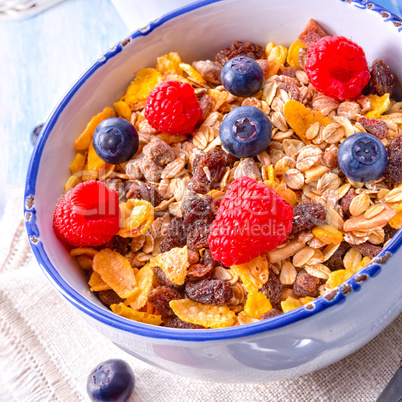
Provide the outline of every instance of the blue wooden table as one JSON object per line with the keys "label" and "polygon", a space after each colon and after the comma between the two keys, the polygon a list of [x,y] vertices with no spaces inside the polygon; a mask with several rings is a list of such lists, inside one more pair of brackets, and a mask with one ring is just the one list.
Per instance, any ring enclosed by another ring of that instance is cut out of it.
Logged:
{"label": "blue wooden table", "polygon": [[[130,31],[119,16],[110,0],[66,0],[46,11],[26,20],[0,22],[0,38],[1,42],[0,53],[0,133],[2,154],[0,158],[0,187],[4,188],[4,184],[23,186],[32,148],[29,137],[30,132],[35,125],[45,121],[57,102],[85,69],[106,50],[113,46],[116,42],[127,35]],[[402,6],[398,0],[378,0],[376,2],[401,16]]]}

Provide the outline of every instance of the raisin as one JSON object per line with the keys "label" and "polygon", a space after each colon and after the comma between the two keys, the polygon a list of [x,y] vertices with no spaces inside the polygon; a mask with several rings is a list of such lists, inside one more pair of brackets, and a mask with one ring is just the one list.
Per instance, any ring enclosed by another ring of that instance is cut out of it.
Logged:
{"label": "raisin", "polygon": [[295,281],[293,285],[293,290],[294,294],[298,297],[318,297],[319,293],[318,289],[320,285],[320,280],[317,278],[309,274],[303,269],[298,273]]}
{"label": "raisin", "polygon": [[184,286],[180,285],[174,283],[169,280],[163,270],[159,267],[154,267],[153,270],[154,273],[157,281],[159,284],[163,286],[167,286],[173,288],[177,290],[181,290],[183,287]]}
{"label": "raisin", "polygon": [[158,182],[161,178],[162,173],[163,169],[161,166],[148,157],[145,157],[140,160],[139,165],[140,170],[146,181],[154,182]]}
{"label": "raisin", "polygon": [[109,306],[113,304],[117,304],[123,302],[124,300],[118,296],[118,295],[113,289],[109,289],[107,290],[101,291],[97,294],[102,302],[103,303],[107,306]]}
{"label": "raisin", "polygon": [[199,261],[199,253],[193,250],[189,249],[188,252],[188,261],[190,265],[197,264]]}
{"label": "raisin", "polygon": [[204,266],[205,264],[208,268],[209,266],[211,271],[215,266],[215,262],[216,262],[212,255],[211,250],[208,248],[204,250],[203,260]]}
{"label": "raisin", "polygon": [[387,93],[391,95],[394,91],[396,87],[396,77],[391,71],[388,65],[381,60],[377,58],[373,63],[371,67],[370,74],[372,82],[377,94],[380,96],[382,96]]}
{"label": "raisin", "polygon": [[199,278],[204,277],[209,274],[210,274],[213,267],[211,266],[207,266],[203,264],[201,264],[197,263],[199,264],[194,264],[189,267],[187,275],[190,277],[195,277]]}
{"label": "raisin", "polygon": [[175,318],[168,319],[164,321],[165,326],[167,327],[183,329],[205,329],[202,326],[190,323],[188,323],[179,319],[178,317],[173,317]]}
{"label": "raisin", "polygon": [[282,293],[282,288],[283,288],[282,284],[277,276],[270,266],[269,269],[269,274],[267,282],[265,283],[259,291],[263,294],[268,297],[272,305],[275,306],[280,302],[280,300]]}
{"label": "raisin", "polygon": [[382,249],[382,247],[374,245],[369,242],[364,242],[364,243],[357,245],[352,246],[359,251],[365,256],[370,257],[368,258],[373,258],[379,254]]}
{"label": "raisin", "polygon": [[329,35],[317,22],[312,19],[310,19],[298,38],[304,45],[308,47],[313,43],[318,40]]}
{"label": "raisin", "polygon": [[181,299],[181,295],[176,289],[166,286],[160,286],[150,291],[148,296],[148,300],[155,308],[159,312],[162,317],[162,319],[166,319],[175,317],[175,314],[168,303],[172,300],[176,300]]}
{"label": "raisin", "polygon": [[162,253],[170,250],[176,247],[183,247],[186,245],[187,237],[185,228],[183,224],[183,219],[178,217],[174,217],[169,223],[166,230],[161,234],[160,249]]}
{"label": "raisin", "polygon": [[344,214],[347,215],[349,215],[350,214],[349,209],[350,206],[352,201],[357,195],[354,189],[355,188],[350,188],[343,198],[342,196],[341,202],[340,200],[340,205]]}
{"label": "raisin", "polygon": [[325,263],[325,264],[331,271],[335,271],[340,269],[344,269],[343,258],[347,251],[351,248],[349,244],[346,242],[342,242],[334,253]]}
{"label": "raisin", "polygon": [[283,312],[278,309],[274,308],[272,308],[272,309],[262,314],[264,315],[261,316],[261,320],[265,320],[279,315],[283,313]]}
{"label": "raisin", "polygon": [[209,60],[204,61],[196,61],[192,63],[192,65],[202,77],[204,79],[214,84],[221,84],[221,75],[222,65],[217,62]]}
{"label": "raisin", "polygon": [[[226,152],[219,148],[214,148],[207,153],[203,155],[195,165],[193,165],[193,176],[188,183],[188,188],[200,194],[205,194],[218,186],[221,179],[226,171],[227,158],[226,157]],[[206,170],[208,174],[207,176]]]}
{"label": "raisin", "polygon": [[185,213],[183,223],[184,227],[190,232],[192,229],[192,225],[196,222],[201,221],[207,224],[211,224],[215,217],[215,213],[212,207],[213,198],[209,195],[205,195],[200,199],[199,199],[191,205],[191,209]]}
{"label": "raisin", "polygon": [[156,137],[154,137],[148,144],[144,146],[143,151],[143,155],[151,161],[158,165],[158,166],[163,167],[169,163],[176,159],[175,153],[171,147],[163,141]]}
{"label": "raisin", "polygon": [[183,198],[181,202],[181,211],[183,215],[184,215],[191,211],[194,207],[202,198],[202,196],[195,192],[187,188],[186,189]]}
{"label": "raisin", "polygon": [[392,185],[397,185],[402,183],[402,134],[392,140],[389,145],[388,150],[388,164],[385,170],[384,175],[386,180]]}
{"label": "raisin", "polygon": [[211,96],[207,94],[204,94],[199,100],[199,104],[201,108],[203,113],[202,120],[205,120],[209,115],[212,111],[214,106],[214,102]]}
{"label": "raisin", "polygon": [[205,280],[191,282],[187,282],[185,286],[185,292],[187,296],[193,301],[205,304],[223,306],[228,304],[233,295],[232,287],[230,283],[221,279],[203,279]]}
{"label": "raisin", "polygon": [[293,208],[294,216],[292,222],[292,234],[298,233],[303,230],[310,229],[318,225],[322,225],[325,221],[326,216],[324,207],[320,204],[312,202],[299,204]]}
{"label": "raisin", "polygon": [[384,231],[384,243],[391,239],[397,232],[397,229],[392,228],[391,226],[387,224],[383,229]]}
{"label": "raisin", "polygon": [[198,220],[192,224],[192,228],[189,232],[187,238],[187,244],[188,248],[192,249],[197,251],[203,248],[209,247],[208,237],[210,232],[210,224],[206,224]]}
{"label": "raisin", "polygon": [[215,60],[223,66],[225,65],[227,61],[235,57],[239,56],[243,56],[248,57],[255,60],[260,59],[266,59],[265,49],[260,46],[247,41],[234,41],[230,48],[223,49],[216,54]]}
{"label": "raisin", "polygon": [[100,249],[108,248],[113,250],[116,251],[124,256],[125,255],[131,250],[130,246],[131,238],[124,238],[120,236],[116,235],[113,238],[99,248]]}
{"label": "raisin", "polygon": [[379,119],[369,118],[363,116],[358,119],[359,123],[363,126],[366,131],[367,132],[378,137],[380,139],[381,139],[385,138],[388,132],[388,126],[385,121]]}
{"label": "raisin", "polygon": [[139,182],[128,182],[126,197],[126,199],[134,198],[138,199],[142,199],[151,203],[154,208],[161,203],[161,197],[157,189],[153,185],[149,183]]}

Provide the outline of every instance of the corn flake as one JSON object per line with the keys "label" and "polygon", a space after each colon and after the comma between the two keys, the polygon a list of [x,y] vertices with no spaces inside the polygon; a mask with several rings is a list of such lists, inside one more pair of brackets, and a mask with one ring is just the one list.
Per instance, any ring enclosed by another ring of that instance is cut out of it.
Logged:
{"label": "corn flake", "polygon": [[235,313],[225,306],[219,306],[207,305],[196,302],[189,299],[181,299],[179,300],[172,300],[169,304],[176,315],[183,321],[209,328],[223,328],[231,326],[234,324]]}
{"label": "corn flake", "polygon": [[287,56],[287,63],[292,67],[301,68],[300,64],[299,63],[299,53],[300,49],[304,48],[305,49],[306,47],[301,41],[297,39],[290,45],[289,50]]}
{"label": "corn flake", "polygon": [[101,277],[97,272],[93,271],[91,275],[88,283],[91,291],[97,291],[97,292],[111,289],[111,288],[107,283],[103,281]]}
{"label": "corn flake", "polygon": [[340,244],[343,240],[343,235],[340,231],[329,225],[325,225],[321,226],[317,226],[312,229],[312,232],[316,238],[317,238],[323,243],[327,245],[330,244]]}
{"label": "corn flake", "polygon": [[129,121],[131,120],[131,109],[127,103],[123,101],[119,101],[115,103],[114,102],[114,107],[117,113],[118,117],[123,118]]}
{"label": "corn flake", "polygon": [[79,153],[78,152],[70,165],[70,171],[72,175],[83,170],[84,170],[86,162],[86,158],[84,154]]}
{"label": "corn flake", "polygon": [[105,248],[94,256],[93,265],[93,270],[99,274],[104,282],[106,282],[122,299],[129,297],[136,288],[136,281],[134,273],[129,260],[116,251]]}
{"label": "corn flake", "polygon": [[242,311],[237,314],[237,318],[240,325],[250,324],[251,323],[257,322],[260,320],[251,317],[246,313],[243,311]]}
{"label": "corn flake", "polygon": [[281,306],[284,313],[288,312],[295,309],[303,306],[302,302],[297,299],[293,298],[289,296],[287,299],[281,302]]}
{"label": "corn flake", "polygon": [[148,295],[151,290],[153,286],[153,278],[154,274],[151,265],[147,264],[139,270],[135,276],[137,289],[134,292],[134,293],[125,300],[125,304],[136,310],[140,309],[145,306],[148,298]]}
{"label": "corn flake", "polygon": [[70,253],[71,256],[75,256],[86,255],[94,257],[98,252],[99,254],[99,250],[97,250],[91,247],[79,247],[71,250]]}
{"label": "corn flake", "polygon": [[155,69],[151,68],[146,68],[139,71],[136,76],[127,89],[126,93],[124,97],[124,102],[132,109],[136,104],[145,102],[150,92],[161,82],[163,78],[161,73]]}
{"label": "corn flake", "polygon": [[204,84],[206,84],[206,82],[202,77],[191,65],[184,63],[180,63],[179,65],[181,69],[187,73],[188,75],[189,76],[198,82]]}
{"label": "corn flake", "polygon": [[332,123],[332,120],[326,117],[319,112],[311,110],[298,101],[290,100],[284,104],[283,113],[289,125],[305,144],[310,142],[306,138],[306,133],[311,125],[317,122],[321,125],[326,126]]}
{"label": "corn flake", "polygon": [[390,94],[387,93],[380,97],[380,96],[372,94],[368,95],[370,99],[370,106],[371,104],[370,111],[365,115],[369,118],[379,118],[388,108],[390,104],[391,103],[389,98]]}
{"label": "corn flake", "polygon": [[246,303],[244,307],[244,312],[252,318],[259,319],[266,312],[272,309],[272,306],[267,296],[259,292],[251,293],[248,294]]}
{"label": "corn flake", "polygon": [[268,56],[268,63],[269,61],[268,67],[267,78],[271,77],[277,74],[279,70],[283,67],[286,60],[287,53],[287,49],[283,46],[278,45],[273,48],[270,52]]}
{"label": "corn flake", "polygon": [[100,158],[96,152],[92,143],[92,141],[89,146],[87,158],[87,162],[85,166],[85,170],[83,172],[82,180],[85,181],[93,180],[95,178],[100,178],[105,175],[106,172],[110,171],[110,172],[114,170],[114,165],[109,164]]}
{"label": "corn flake", "polygon": [[176,52],[170,52],[170,53],[163,56],[157,58],[157,61],[156,70],[163,74],[172,74],[183,75],[183,71],[180,65],[181,63],[181,59],[178,53]]}
{"label": "corn flake", "polygon": [[106,107],[102,112],[95,116],[90,121],[82,134],[76,139],[75,144],[75,150],[79,152],[83,152],[87,150],[92,142],[92,138],[95,130],[98,125],[107,118],[116,117],[115,111],[111,107]]}
{"label": "corn flake", "polygon": [[75,175],[73,175],[69,177],[64,186],[64,193],[66,193],[72,189],[80,183],[81,183],[81,178]]}
{"label": "corn flake", "polygon": [[162,322],[161,316],[147,313],[148,312],[143,312],[137,311],[127,306],[123,302],[118,304],[112,304],[110,307],[113,312],[118,315],[125,318],[144,323],[149,324],[156,325],[160,325]]}
{"label": "corn flake", "polygon": [[350,270],[341,269],[333,272],[329,275],[329,277],[327,281],[327,285],[331,288],[333,289],[345,282],[349,278],[354,275],[354,271]]}
{"label": "corn flake", "polygon": [[124,203],[119,204],[120,212],[120,225],[121,229],[117,234],[122,237],[135,237],[146,233],[146,232],[150,227],[154,219],[154,209],[151,203],[144,200],[136,199],[133,198]]}
{"label": "corn flake", "polygon": [[257,292],[257,290],[262,288],[263,284],[268,280],[269,273],[268,268],[268,261],[265,255],[261,255],[247,263],[237,265],[233,265],[230,269],[234,274],[239,276],[246,289],[249,293],[253,293]]}
{"label": "corn flake", "polygon": [[149,263],[152,268],[156,267],[160,267],[164,272],[169,280],[176,284],[180,285],[184,284],[186,277],[187,273],[187,269],[190,265],[188,261],[188,249],[186,245],[185,247],[181,248],[174,248],[164,253],[162,253],[151,259]]}
{"label": "corn flake", "polygon": [[395,216],[388,221],[388,224],[393,228],[398,230],[399,229],[402,227],[402,210],[399,210]]}

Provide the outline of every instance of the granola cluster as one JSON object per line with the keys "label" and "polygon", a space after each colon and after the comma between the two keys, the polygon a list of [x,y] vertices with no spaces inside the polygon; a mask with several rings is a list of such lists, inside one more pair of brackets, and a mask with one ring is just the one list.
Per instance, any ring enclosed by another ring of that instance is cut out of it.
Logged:
{"label": "granola cluster", "polygon": [[[83,181],[96,179],[117,192],[120,200],[121,230],[109,243],[96,248],[76,248],[71,251],[79,266],[88,273],[90,289],[115,313],[137,321],[177,328],[221,328],[269,319],[306,304],[330,291],[370,263],[402,225],[402,177],[401,148],[402,102],[397,102],[387,90],[391,85],[390,73],[382,61],[374,63],[371,87],[381,86],[381,94],[371,89],[356,99],[339,102],[316,91],[311,85],[304,69],[307,46],[297,39],[289,48],[269,42],[265,47],[238,41],[217,54],[216,61],[204,60],[185,65],[176,52],[159,57],[155,69],[148,68],[140,71],[121,100],[95,117],[76,142],[77,155],[71,165],[71,176],[65,187],[66,191]],[[242,175],[263,182],[294,207],[293,230],[285,243],[248,263],[227,267],[212,257],[208,243],[208,234],[220,203],[230,183]],[[144,109],[147,94],[159,81],[176,80],[191,83],[204,115],[192,135],[172,135],[155,131],[145,118]],[[266,150],[253,158],[237,159],[220,147],[219,127],[226,114],[237,106],[252,105],[262,110],[270,119],[273,127],[272,140]],[[338,167],[337,154],[342,141],[356,132],[368,132],[378,137],[389,151],[389,164],[383,176],[369,183],[355,182],[347,178]],[[139,135],[140,149],[129,162],[114,166],[102,163],[91,150],[89,137],[99,122],[115,114],[133,123]],[[265,76],[263,89],[252,97],[242,98],[230,94],[220,83],[220,71],[225,61],[235,55],[251,56],[262,66]],[[315,27],[313,32],[303,32],[303,39],[326,35]]]}

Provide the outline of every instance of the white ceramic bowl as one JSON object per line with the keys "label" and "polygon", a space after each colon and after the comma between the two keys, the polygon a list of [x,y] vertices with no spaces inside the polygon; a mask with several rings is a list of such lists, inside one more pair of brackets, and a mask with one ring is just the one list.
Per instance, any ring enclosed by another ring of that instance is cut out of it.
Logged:
{"label": "white ceramic bowl", "polygon": [[262,322],[224,329],[208,330],[183,330],[145,325],[119,317],[104,307],[90,291],[83,275],[73,262],[69,254],[56,238],[52,229],[52,215],[69,173],[68,168],[74,155],[73,142],[92,116],[121,97],[136,71],[155,64],[156,57],[177,50],[185,62],[213,58],[217,51],[229,45],[234,40],[246,40],[263,45],[270,41],[288,46],[299,34],[309,19],[314,18],[330,32],[348,37],[363,47],[370,63],[376,58],[382,58],[401,79],[402,75],[402,21],[381,8],[364,0],[355,1],[327,0],[288,0],[280,2],[276,0],[210,0],[191,5],[170,14],[133,33],[130,37],[119,43],[93,64],[75,84],[52,113],[36,145],[29,168],[25,196],[25,212],[26,226],[33,251],[44,272],[57,289],[85,319],[113,342],[140,359],[168,371],[198,379],[223,382],[261,382],[284,379],[317,370],[350,354],[365,344],[386,327],[402,311],[402,273],[400,265],[402,239],[400,232],[380,254],[376,263],[364,269],[330,294],[315,300],[312,309],[304,307]]}

